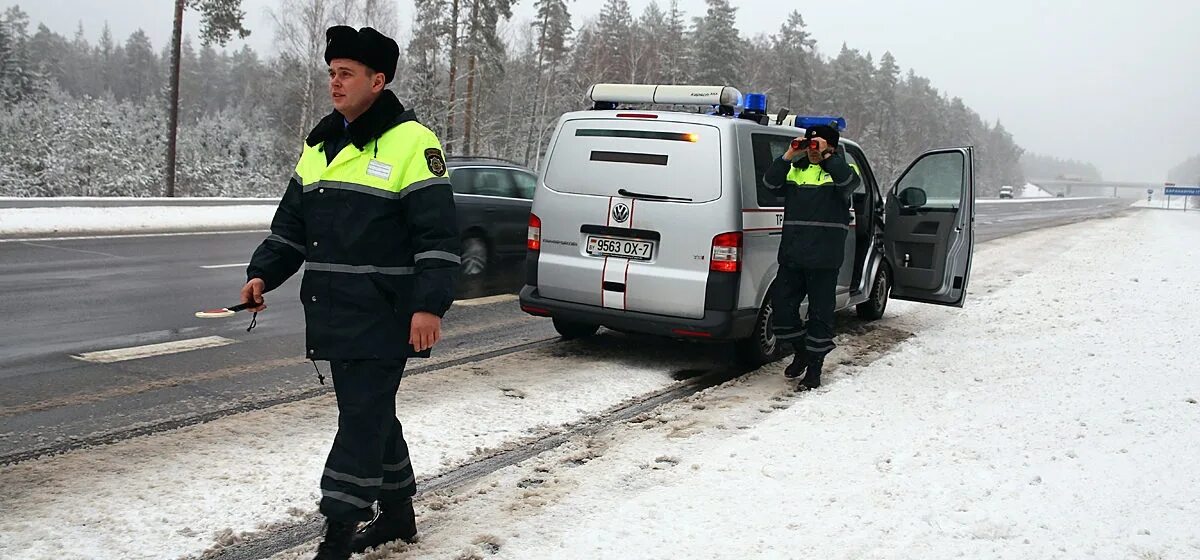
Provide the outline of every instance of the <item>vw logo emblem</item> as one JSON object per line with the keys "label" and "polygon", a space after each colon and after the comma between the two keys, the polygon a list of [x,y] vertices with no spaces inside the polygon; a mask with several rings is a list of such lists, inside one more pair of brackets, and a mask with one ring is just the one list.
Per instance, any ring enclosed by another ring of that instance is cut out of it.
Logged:
{"label": "vw logo emblem", "polygon": [[619,203],[613,207],[612,214],[613,220],[618,223],[623,223],[630,218],[630,207],[624,203]]}

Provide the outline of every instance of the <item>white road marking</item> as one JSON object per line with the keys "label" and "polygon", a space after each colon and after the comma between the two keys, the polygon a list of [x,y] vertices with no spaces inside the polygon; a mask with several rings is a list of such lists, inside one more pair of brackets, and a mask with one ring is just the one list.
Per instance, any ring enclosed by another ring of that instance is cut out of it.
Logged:
{"label": "white road marking", "polygon": [[219,269],[228,268],[245,267],[249,265],[249,263],[236,263],[232,264],[212,265],[201,265],[200,268],[205,269]]}
{"label": "white road marking", "polygon": [[453,305],[458,306],[479,306],[514,301],[519,299],[517,295],[513,294],[502,294],[500,295],[492,296],[463,300],[455,301]]}
{"label": "white road marking", "polygon": [[236,343],[238,341],[218,336],[203,337],[127,348],[90,352],[71,356],[79,360],[96,363],[110,363],[178,353],[195,350],[218,347]]}

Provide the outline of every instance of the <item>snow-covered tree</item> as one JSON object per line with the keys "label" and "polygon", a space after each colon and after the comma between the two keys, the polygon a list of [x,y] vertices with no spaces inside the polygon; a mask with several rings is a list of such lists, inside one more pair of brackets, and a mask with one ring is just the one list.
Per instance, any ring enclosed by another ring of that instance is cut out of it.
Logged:
{"label": "snow-covered tree", "polygon": [[736,9],[726,0],[706,0],[707,9],[706,16],[694,19],[693,53],[695,64],[695,81],[707,85],[732,85],[741,83],[741,74],[740,67],[744,56],[743,44],[736,26]]}
{"label": "snow-covered tree", "polygon": [[[397,79],[389,86],[441,137],[448,152],[504,157],[538,166],[556,118],[563,112],[584,108],[581,96],[587,86],[600,81],[728,84],[769,94],[773,111],[786,106],[794,113],[844,115],[851,125],[847,135],[865,145],[876,175],[885,185],[916,155],[933,147],[971,143],[977,147],[976,174],[981,191],[1042,174],[1018,162],[1043,160],[1024,153],[1002,124],[986,122],[962,100],[942,92],[913,69],[903,69],[889,52],[877,58],[846,44],[832,60],[821,56],[799,11],[784,14],[775,33],[743,39],[735,26],[736,10],[728,0],[708,0],[701,18],[689,18],[676,1],[652,0],[635,19],[626,0],[606,0],[600,17],[574,25],[565,0],[534,0],[534,19],[508,25],[513,0],[413,0],[414,21],[403,41]],[[30,37],[28,17],[15,6],[0,13],[0,151],[0,194],[160,194],[166,166],[159,155],[166,147],[165,67],[172,49],[153,45],[140,31],[118,40],[104,24],[97,42],[89,44],[83,23],[68,38],[43,25]],[[232,53],[218,48],[203,33],[198,44],[180,37],[181,106],[178,164],[180,194],[277,194],[297,156],[300,142],[320,115],[328,111],[323,58],[325,29],[332,24],[370,25],[394,36],[395,3],[390,0],[276,0],[273,13],[277,51],[258,53],[246,46]],[[213,34],[241,35],[239,0],[185,0],[188,9],[212,9]],[[1037,168],[1079,175],[1096,174],[1090,164],[1051,162]],[[59,166],[47,146],[79,153],[78,162]]]}

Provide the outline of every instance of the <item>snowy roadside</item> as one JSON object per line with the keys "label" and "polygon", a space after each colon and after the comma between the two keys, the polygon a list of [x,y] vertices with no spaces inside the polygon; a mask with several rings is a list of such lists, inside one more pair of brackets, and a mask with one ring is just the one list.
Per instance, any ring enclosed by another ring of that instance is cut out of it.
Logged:
{"label": "snowy roadside", "polygon": [[[239,534],[298,519],[314,511],[319,497],[318,478],[336,426],[336,407],[330,395],[229,417],[174,431],[0,468],[0,558],[61,558],[94,555],[101,558],[170,558],[199,553]],[[408,378],[402,383],[397,403],[419,477],[428,477],[462,465],[484,450],[502,449],[675,383],[672,375],[682,369],[711,367],[717,358],[711,350],[673,344],[629,345],[609,341],[558,344]]]}
{"label": "snowy roadside", "polygon": [[[964,311],[895,304],[883,325],[919,333],[876,361],[840,350],[828,385],[813,393],[795,394],[785,388],[779,365],[660,409],[653,414],[506,469],[457,492],[425,498],[418,513],[425,530],[421,544],[368,554],[368,559],[443,558],[1177,558],[1200,558],[1200,403],[1200,334],[1195,331],[1200,308],[1193,286],[1200,275],[1200,214],[1140,212],[1124,217],[1020,235],[978,250],[971,299]],[[285,552],[277,558],[303,558],[310,549]]]}

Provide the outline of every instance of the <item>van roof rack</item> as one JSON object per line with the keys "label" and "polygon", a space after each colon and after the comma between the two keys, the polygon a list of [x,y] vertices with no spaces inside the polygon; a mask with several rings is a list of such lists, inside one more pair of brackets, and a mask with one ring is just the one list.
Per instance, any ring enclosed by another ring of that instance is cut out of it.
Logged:
{"label": "van roof rack", "polygon": [[708,85],[666,85],[598,83],[587,88],[586,99],[593,104],[593,110],[614,110],[623,104],[648,104],[686,106],[717,107],[715,114],[752,120],[761,124],[802,128],[806,129],[822,125],[844,131],[847,126],[845,118],[835,116],[791,114],[789,109],[783,108],[774,114],[767,113],[767,95],[760,93],[752,93],[745,95],[738,89],[730,86]]}
{"label": "van roof rack", "polygon": [[651,104],[717,106],[720,113],[732,115],[734,111],[742,107],[744,98],[741,92],[736,88],[727,86],[675,85],[634,84],[622,84],[603,83],[590,86],[585,98],[592,103],[594,110],[614,110],[621,104]]}

